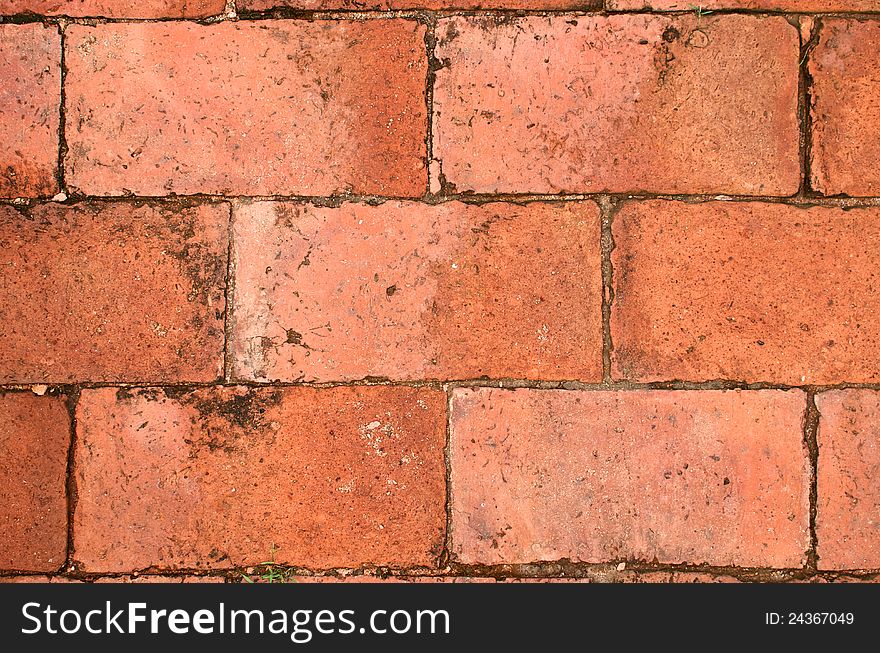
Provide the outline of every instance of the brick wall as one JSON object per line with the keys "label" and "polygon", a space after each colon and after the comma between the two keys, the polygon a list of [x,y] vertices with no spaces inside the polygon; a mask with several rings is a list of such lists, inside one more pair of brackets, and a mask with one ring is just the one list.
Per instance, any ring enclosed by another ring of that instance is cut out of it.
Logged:
{"label": "brick wall", "polygon": [[0,0],[0,528],[0,580],[237,581],[270,558],[290,577],[455,580],[552,578],[654,582],[873,580],[880,570],[880,42],[880,0],[707,0],[702,10],[674,0],[367,0]]}

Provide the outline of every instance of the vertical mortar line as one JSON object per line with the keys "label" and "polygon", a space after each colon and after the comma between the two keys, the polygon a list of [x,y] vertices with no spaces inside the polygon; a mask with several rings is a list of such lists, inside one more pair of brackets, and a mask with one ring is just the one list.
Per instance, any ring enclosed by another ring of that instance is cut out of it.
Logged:
{"label": "vertical mortar line", "polygon": [[815,401],[816,391],[812,388],[807,388],[805,417],[804,422],[804,443],[809,459],[809,547],[807,554],[806,567],[813,572],[817,571],[818,563],[818,542],[816,528],[818,493],[817,483],[819,450],[818,445],[818,432],[820,415]]}
{"label": "vertical mortar line", "polygon": [[601,261],[602,295],[601,309],[602,315],[602,353],[603,383],[607,385],[612,383],[611,370],[611,355],[613,348],[611,329],[611,314],[614,297],[613,280],[613,268],[611,256],[615,246],[612,229],[614,214],[618,208],[610,196],[601,196],[597,198],[600,208],[600,241]]}
{"label": "vertical mortar line", "polygon": [[224,294],[225,309],[224,314],[224,334],[222,355],[223,359],[222,382],[227,383],[231,382],[233,373],[230,346],[232,337],[234,292],[235,267],[234,262],[235,251],[234,242],[234,219],[236,205],[231,202],[225,202],[228,209],[227,238],[227,261]]}
{"label": "vertical mortar line", "polygon": [[429,11],[426,15],[426,23],[425,44],[427,61],[425,86],[426,120],[426,185],[425,190],[427,199],[431,194],[432,169],[433,157],[433,104],[435,77],[435,62],[434,55],[436,43],[436,27],[437,21],[435,13]]}
{"label": "vertical mortar line", "polygon": [[452,434],[452,398],[454,387],[444,383],[444,389],[446,396],[446,413],[444,458],[446,494],[445,499],[445,514],[446,518],[444,540],[444,547],[440,557],[438,565],[441,569],[449,565],[451,560],[452,542],[452,484],[451,480],[452,466],[451,458]]}
{"label": "vertical mortar line", "polygon": [[66,22],[61,19],[58,23],[58,27],[60,38],[60,58],[59,62],[60,70],[59,108],[58,149],[58,159],[57,180],[60,192],[68,195],[67,191],[65,175],[65,160],[68,150],[66,139],[66,74],[67,74],[65,53],[66,45]]}
{"label": "vertical mortar line", "polygon": [[68,391],[66,397],[67,408],[70,421],[70,436],[67,460],[65,485],[67,501],[67,553],[65,561],[60,573],[74,571],[74,517],[77,501],[77,489],[75,477],[75,453],[77,442],[77,410],[81,390],[79,386],[72,386]]}
{"label": "vertical mortar line", "polygon": [[803,30],[799,28],[800,40],[800,45],[798,75],[798,122],[800,131],[799,138],[799,151],[801,175],[801,180],[798,196],[803,197],[815,195],[812,185],[811,157],[812,153],[812,118],[811,114],[812,94],[812,85],[813,81],[808,69],[810,53],[817,44],[822,20],[818,17],[813,17],[808,38],[804,38]]}

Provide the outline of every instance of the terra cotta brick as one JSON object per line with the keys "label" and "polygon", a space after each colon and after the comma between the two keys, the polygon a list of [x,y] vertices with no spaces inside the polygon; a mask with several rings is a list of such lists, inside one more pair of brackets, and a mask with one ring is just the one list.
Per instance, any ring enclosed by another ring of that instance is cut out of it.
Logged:
{"label": "terra cotta brick", "polygon": [[464,563],[503,563],[569,560],[591,562],[633,559],[671,563],[705,563],[721,566],[795,567],[801,565],[808,546],[809,466],[801,435],[806,400],[800,391],[582,391],[474,388],[454,390],[451,407],[451,439],[452,553]]}
{"label": "terra cotta brick", "polygon": [[[818,44],[810,56],[809,68],[812,79],[812,182],[815,189],[830,195],[841,193],[854,196],[870,196],[880,194],[880,79],[880,21],[866,21],[823,19]],[[880,10],[880,1],[874,8]]]}
{"label": "terra cotta brick", "polygon": [[874,382],[880,379],[880,324],[875,317],[880,311],[880,291],[876,272],[880,263],[880,208],[846,210],[826,207],[805,208],[774,203],[714,202],[692,204],[659,200],[627,204],[614,216],[613,231],[616,247],[613,253],[615,299],[612,308],[613,376],[633,380],[728,380],[793,384],[830,384],[840,382]]}
{"label": "terra cotta brick", "polygon": [[42,204],[22,213],[10,206],[0,206],[0,287],[0,381],[7,383],[64,383],[80,381],[213,381],[222,373],[224,298],[229,207],[223,204],[182,207],[99,202],[72,205]]}
{"label": "terra cotta brick", "polygon": [[67,547],[67,507],[66,474],[70,432],[70,420],[64,396],[39,396],[26,392],[0,392],[0,530],[0,569],[49,572],[57,570],[65,563]]}
{"label": "terra cotta brick", "polygon": [[211,387],[185,392],[158,389],[118,390],[110,388],[82,391],[77,414],[76,477],[78,496],[74,522],[76,560],[87,571],[122,571],[144,568],[219,568],[260,563],[266,560],[317,568],[357,566],[368,563],[396,566],[429,565],[441,553],[445,523],[445,489],[443,451],[445,436],[445,394],[439,390],[382,386],[378,387],[276,388]]}
{"label": "terra cotta brick", "polygon": [[880,472],[880,392],[872,390],[852,389],[833,391],[820,394],[815,399],[820,415],[818,441],[819,448],[817,481],[818,497],[816,525],[818,545],[819,567],[823,569],[880,569],[880,487],[876,484]]}
{"label": "terra cotta brick", "polygon": [[33,197],[54,195],[58,189],[56,178],[58,163],[61,84],[60,80],[61,42],[57,27],[38,24],[0,24],[0,69],[2,76],[0,87],[0,197]]}
{"label": "terra cotta brick", "polygon": [[398,379],[501,377],[602,380],[600,226],[597,206],[593,202],[465,205],[456,201],[435,206],[390,201],[378,206],[348,203],[336,208],[271,202],[239,205],[234,214],[235,270],[233,346],[235,377],[252,380],[348,380],[376,376]]}
{"label": "terra cotta brick", "polygon": [[76,17],[140,18],[199,18],[213,16],[223,13],[227,0],[0,0],[0,14],[4,15],[30,13],[41,15],[62,15]]}
{"label": "terra cotta brick", "polygon": [[797,102],[799,39],[797,30],[780,17],[729,16],[699,19],[695,16],[618,15],[508,18],[458,17],[439,21],[436,55],[444,67],[437,71],[434,98],[434,188],[443,180],[459,191],[537,193],[616,191],[788,195],[797,192],[799,181]]}
{"label": "terra cotta brick", "polygon": [[105,24],[92,27],[72,25],[67,30],[66,62],[67,180],[86,195],[155,195],[204,193],[250,195],[327,195],[346,192],[398,196],[421,196],[425,190],[426,113],[424,88],[427,66],[423,25],[409,20],[372,20],[364,21],[264,21],[214,24],[170,23]]}

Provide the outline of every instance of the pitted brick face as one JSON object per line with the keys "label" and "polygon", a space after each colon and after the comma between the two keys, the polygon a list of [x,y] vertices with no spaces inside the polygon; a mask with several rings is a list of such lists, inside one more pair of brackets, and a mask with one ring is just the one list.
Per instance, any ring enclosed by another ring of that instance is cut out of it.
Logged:
{"label": "pitted brick face", "polygon": [[427,67],[423,25],[411,20],[365,21],[264,21],[203,25],[175,22],[70,26],[66,32],[68,179],[71,186],[89,195],[223,194],[228,195],[332,195],[350,193],[410,197],[423,195],[427,183],[425,157],[427,125],[424,90]]}
{"label": "pitted brick face", "polygon": [[10,206],[0,206],[0,315],[4,328],[0,333],[0,381],[5,383],[158,382],[173,378],[179,382],[215,381],[222,375],[227,251],[228,204],[205,204],[188,207],[134,203],[86,203],[73,205],[43,204],[23,213]]}
{"label": "pitted brick face", "polygon": [[35,14],[53,16],[153,19],[160,18],[205,18],[222,14],[226,6],[226,0],[0,0],[0,15],[23,14]]}
{"label": "pitted brick face", "polygon": [[66,562],[67,548],[67,461],[70,442],[70,418],[64,396],[38,396],[28,391],[0,392],[0,485],[3,489],[0,504],[0,570],[52,572],[60,570]]}
{"label": "pitted brick face", "polygon": [[59,189],[57,182],[61,88],[61,73],[60,60],[61,38],[56,27],[37,24],[0,24],[0,69],[2,76],[0,87],[0,198],[53,196]]}
{"label": "pitted brick face", "polygon": [[146,568],[222,568],[258,564],[274,555],[275,562],[320,569],[364,565],[429,566],[441,554],[445,519],[444,444],[445,394],[436,390],[398,387],[248,389],[241,387],[218,387],[184,391],[109,388],[83,391],[76,414],[81,433],[76,452],[76,478],[79,496],[74,523],[76,558],[85,570],[110,572]]}
{"label": "pitted brick face", "polygon": [[434,98],[434,182],[455,190],[483,193],[555,193],[604,192],[725,193],[756,195],[793,195],[799,187],[797,100],[798,76],[798,32],[782,18],[735,16],[709,18],[632,15],[624,16],[532,17],[498,21],[488,17],[454,17],[438,23],[436,56],[444,65],[437,71]]}
{"label": "pitted brick face", "polygon": [[321,208],[304,204],[260,203],[239,206],[235,212],[235,305],[232,332],[233,373],[240,380],[347,381],[379,376],[394,380],[496,378],[572,379],[596,382],[602,378],[601,292],[598,207],[593,202],[465,205],[456,201],[439,205],[389,202],[378,206],[345,203],[337,208]]}

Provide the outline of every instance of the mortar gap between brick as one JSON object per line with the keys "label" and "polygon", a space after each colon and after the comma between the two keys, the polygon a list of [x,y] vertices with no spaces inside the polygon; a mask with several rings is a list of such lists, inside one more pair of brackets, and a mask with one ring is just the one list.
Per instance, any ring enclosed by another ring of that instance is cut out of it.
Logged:
{"label": "mortar gap between brick", "polygon": [[232,338],[233,325],[234,281],[235,273],[234,256],[235,252],[234,245],[234,220],[236,207],[232,202],[228,202],[227,243],[227,261],[224,292],[225,309],[224,314],[224,331],[222,371],[222,383],[231,383],[233,376],[233,364],[230,346]]}
{"label": "mortar gap between brick", "polygon": [[808,39],[804,39],[803,28],[803,17],[801,17],[801,28],[799,32],[801,45],[799,55],[798,101],[799,141],[799,151],[801,174],[801,182],[797,197],[805,198],[814,197],[820,195],[812,187],[812,99],[812,92],[813,80],[809,71],[810,55],[818,43],[821,27],[821,17],[813,17]]}
{"label": "mortar gap between brick", "polygon": [[58,159],[56,175],[59,193],[64,194],[65,198],[69,197],[65,175],[65,160],[68,150],[66,138],[66,82],[67,70],[65,48],[66,50],[66,21],[60,19],[57,25],[60,38],[60,58],[59,62],[60,74],[59,103],[58,152]]}
{"label": "mortar gap between brick", "polygon": [[602,302],[601,306],[602,316],[602,350],[603,384],[608,385],[613,384],[611,359],[613,348],[611,329],[611,316],[614,297],[612,253],[616,246],[614,240],[612,228],[614,216],[624,202],[615,200],[609,196],[600,196],[597,200],[600,207],[600,246],[601,256]]}
{"label": "mortar gap between brick", "polygon": [[443,453],[446,491],[445,500],[445,528],[443,549],[438,561],[438,568],[448,567],[451,558],[452,544],[452,468],[451,457],[452,435],[453,399],[454,386],[445,384],[444,389],[446,396],[446,409],[445,440]]}
{"label": "mortar gap between brick", "polygon": [[818,472],[818,433],[820,414],[815,400],[817,392],[815,388],[809,388],[807,392],[803,439],[809,462],[809,547],[807,553],[806,568],[815,572],[818,571],[818,541],[816,525],[817,518],[818,490],[817,484]]}
{"label": "mortar gap between brick", "polygon": [[74,543],[74,517],[78,498],[75,474],[75,457],[77,442],[77,409],[80,396],[80,389],[77,385],[63,390],[65,396],[70,423],[70,436],[67,459],[65,484],[67,503],[67,555],[60,572],[75,570],[74,561],[75,550]]}

